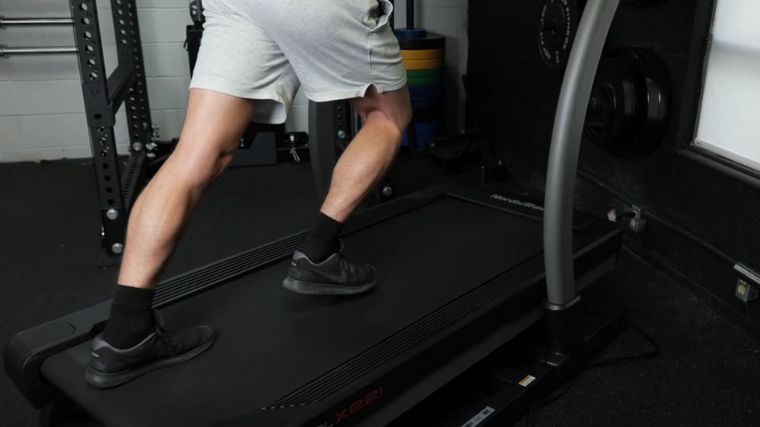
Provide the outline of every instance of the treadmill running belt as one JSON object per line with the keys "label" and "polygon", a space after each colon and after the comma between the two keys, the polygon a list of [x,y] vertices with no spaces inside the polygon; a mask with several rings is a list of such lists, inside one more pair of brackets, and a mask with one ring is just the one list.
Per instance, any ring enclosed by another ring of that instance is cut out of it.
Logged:
{"label": "treadmill running belt", "polygon": [[89,358],[89,342],[49,357],[42,366],[42,375],[106,425],[118,426],[208,425],[261,410],[261,425],[283,425],[299,415],[303,407],[272,410],[263,409],[323,374],[337,368],[360,352],[387,338],[430,312],[541,251],[541,222],[517,217],[508,213],[453,198],[442,198],[428,205],[346,236],[346,253],[352,260],[372,262],[379,272],[378,289],[366,295],[350,298],[304,296],[287,292],[280,286],[289,262],[284,261],[163,309],[162,314],[169,328],[198,323],[211,324],[219,334],[215,345],[207,352],[186,364],[154,372],[119,388],[101,391],[90,388],[83,382],[83,373]]}

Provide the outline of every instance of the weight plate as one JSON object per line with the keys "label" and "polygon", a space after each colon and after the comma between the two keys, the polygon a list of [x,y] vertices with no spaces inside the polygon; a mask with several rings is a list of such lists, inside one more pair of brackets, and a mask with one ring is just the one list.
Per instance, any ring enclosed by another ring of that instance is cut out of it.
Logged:
{"label": "weight plate", "polygon": [[442,59],[444,56],[444,49],[422,49],[420,50],[402,50],[401,53],[404,60],[431,60]]}
{"label": "weight plate", "polygon": [[579,11],[575,0],[542,0],[541,7],[539,41],[540,55],[547,66],[554,69],[564,69],[571,49],[577,26]]}
{"label": "weight plate", "polygon": [[408,70],[406,75],[410,78],[438,78],[442,77],[443,73],[442,69],[438,69],[420,70]]}
{"label": "weight plate", "polygon": [[440,97],[443,91],[443,88],[441,84],[432,84],[430,85],[418,85],[410,88],[410,96],[418,98]]}
{"label": "weight plate", "polygon": [[424,39],[428,34],[427,30],[423,28],[398,28],[394,30],[394,31],[398,39]]}
{"label": "weight plate", "polygon": [[438,69],[443,66],[443,61],[441,57],[440,59],[428,60],[404,60],[407,70],[423,70]]}
{"label": "weight plate", "polygon": [[407,38],[409,39],[399,38],[398,40],[401,50],[414,50],[437,49],[445,48],[445,37],[437,35],[429,32],[426,38]]}
{"label": "weight plate", "polygon": [[668,69],[660,57],[650,50],[642,49],[627,49],[611,52],[600,63],[592,91],[584,132],[585,136],[593,142],[603,147],[611,154],[618,157],[627,158],[639,157],[651,153],[663,140],[669,121],[672,91]]}
{"label": "weight plate", "polygon": [[425,85],[442,84],[444,78],[440,77],[425,77],[423,78],[408,78],[407,80],[409,87],[416,86]]}

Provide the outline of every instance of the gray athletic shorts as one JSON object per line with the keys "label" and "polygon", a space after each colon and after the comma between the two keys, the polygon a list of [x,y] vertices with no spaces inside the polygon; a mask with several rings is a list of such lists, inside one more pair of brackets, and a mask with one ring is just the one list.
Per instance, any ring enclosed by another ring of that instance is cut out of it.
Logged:
{"label": "gray athletic shorts", "polygon": [[362,97],[370,86],[375,86],[380,93],[402,88],[406,83],[406,72],[397,40],[388,22],[393,7],[388,0],[204,0],[206,21],[201,45],[190,88],[204,88],[238,97],[258,100],[254,121],[262,123],[283,123],[295,95],[301,84],[308,99],[319,102]]}

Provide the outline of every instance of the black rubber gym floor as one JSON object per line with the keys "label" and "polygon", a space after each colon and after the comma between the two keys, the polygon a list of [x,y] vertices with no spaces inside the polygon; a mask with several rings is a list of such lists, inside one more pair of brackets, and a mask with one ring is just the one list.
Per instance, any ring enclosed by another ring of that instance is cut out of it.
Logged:
{"label": "black rubber gym floor", "polygon": [[[579,375],[557,401],[536,409],[531,419],[521,423],[543,426],[591,425],[638,426],[660,425],[753,426],[760,424],[760,340],[711,310],[709,305],[631,252],[624,251],[615,276],[629,295],[629,318],[659,342],[660,354],[655,358],[589,370]],[[90,163],[72,161],[37,164],[0,164],[0,346],[4,344],[13,333],[108,298],[117,267],[103,257],[99,245],[95,191]],[[308,227],[318,205],[311,182],[309,165],[282,164],[274,167],[232,169],[223,176],[203,201],[166,273],[171,275]],[[6,376],[0,374],[0,426],[30,426],[36,424],[37,412],[21,397]],[[634,330],[627,330],[598,359],[646,353],[650,345]]]}

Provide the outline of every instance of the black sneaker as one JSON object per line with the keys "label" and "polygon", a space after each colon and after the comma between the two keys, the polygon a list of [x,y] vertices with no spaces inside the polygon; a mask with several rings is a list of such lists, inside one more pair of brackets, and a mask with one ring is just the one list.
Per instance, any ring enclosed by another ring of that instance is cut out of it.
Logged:
{"label": "black sneaker", "polygon": [[179,364],[191,359],[208,349],[213,344],[214,332],[209,326],[196,326],[176,331],[169,331],[164,329],[160,319],[157,315],[155,331],[133,347],[125,349],[114,348],[99,335],[93,339],[91,354],[93,358],[85,372],[85,381],[92,386],[103,389],[116,387],[154,370]]}
{"label": "black sneaker", "polygon": [[367,264],[355,264],[346,259],[341,252],[335,253],[321,263],[313,263],[303,252],[295,251],[287,276],[283,282],[285,288],[296,293],[316,295],[351,295],[366,292],[375,286],[376,280],[375,268]]}

